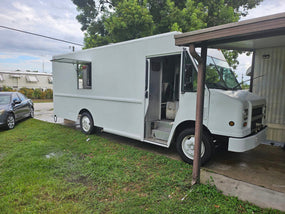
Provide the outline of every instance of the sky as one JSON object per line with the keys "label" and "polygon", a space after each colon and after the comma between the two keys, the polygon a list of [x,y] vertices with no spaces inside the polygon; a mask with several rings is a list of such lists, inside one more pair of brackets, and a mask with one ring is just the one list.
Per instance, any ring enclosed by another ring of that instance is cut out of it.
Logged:
{"label": "sky", "polygon": [[[1,10],[0,17],[0,26],[5,26],[48,36],[81,44],[83,44],[84,33],[80,30],[81,26],[76,19],[78,12],[75,5],[69,0],[0,0],[0,6]],[[23,71],[27,70],[51,73],[52,71],[50,59],[55,55],[72,51],[71,46],[75,46],[75,50],[80,50],[81,46],[74,45],[51,40],[0,28],[0,71],[13,71],[18,69]],[[259,6],[249,11],[249,15],[241,19],[242,20],[264,16],[282,12],[285,12],[285,4],[284,0],[264,0]],[[251,58],[244,55],[239,57],[240,64],[237,69],[238,79],[241,80],[242,74],[245,74],[246,70],[251,64]]]}

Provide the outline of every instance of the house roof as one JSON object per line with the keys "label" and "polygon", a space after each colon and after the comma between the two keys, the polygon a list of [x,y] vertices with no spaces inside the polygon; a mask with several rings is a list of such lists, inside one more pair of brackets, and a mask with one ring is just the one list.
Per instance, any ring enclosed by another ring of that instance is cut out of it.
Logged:
{"label": "house roof", "polygon": [[176,35],[175,36],[175,44],[178,46],[188,46],[189,44],[193,44],[197,47],[205,46],[213,48],[233,49],[240,50],[252,50],[271,47],[276,47],[285,46],[285,12],[277,14],[253,19],[232,23],[222,25]]}
{"label": "house roof", "polygon": [[4,74],[17,75],[15,76],[20,75],[29,75],[44,76],[52,76],[52,74],[50,73],[32,72],[22,71],[0,71],[0,74]]}

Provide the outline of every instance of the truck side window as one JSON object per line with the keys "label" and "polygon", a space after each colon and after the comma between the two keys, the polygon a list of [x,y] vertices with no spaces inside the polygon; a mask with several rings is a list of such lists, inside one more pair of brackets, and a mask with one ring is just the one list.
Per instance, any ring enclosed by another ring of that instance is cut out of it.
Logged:
{"label": "truck side window", "polygon": [[182,77],[182,87],[181,89],[182,93],[187,92],[193,92],[197,91],[197,73],[192,61],[187,51],[185,51],[187,50],[183,51],[183,58]]}
{"label": "truck side window", "polygon": [[211,88],[217,86],[221,80],[221,78],[214,62],[212,58],[212,57],[207,56],[207,61],[205,82],[207,85],[207,86]]}
{"label": "truck side window", "polygon": [[84,64],[77,64],[77,81],[78,79],[77,86],[78,84],[78,89],[91,89],[92,87],[91,70],[91,63],[86,63]]}

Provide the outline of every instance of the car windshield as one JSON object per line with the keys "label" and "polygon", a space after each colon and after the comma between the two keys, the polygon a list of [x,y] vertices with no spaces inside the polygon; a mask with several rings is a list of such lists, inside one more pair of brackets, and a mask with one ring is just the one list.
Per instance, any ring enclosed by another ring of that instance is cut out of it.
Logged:
{"label": "car windshield", "polygon": [[206,76],[206,83],[209,88],[219,89],[230,90],[237,90],[241,89],[240,85],[237,80],[234,73],[233,72],[230,68],[227,62],[213,57],[207,57]]}
{"label": "car windshield", "polygon": [[10,103],[10,95],[4,94],[6,95],[1,95],[0,93],[0,105],[6,105]]}

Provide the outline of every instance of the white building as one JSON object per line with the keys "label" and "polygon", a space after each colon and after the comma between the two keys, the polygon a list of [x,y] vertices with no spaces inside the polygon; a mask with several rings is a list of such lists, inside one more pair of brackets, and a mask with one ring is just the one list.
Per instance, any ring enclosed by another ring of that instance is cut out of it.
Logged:
{"label": "white building", "polygon": [[15,90],[19,90],[19,89],[24,87],[34,89],[38,88],[42,90],[53,89],[53,79],[52,74],[44,73],[31,72],[13,71],[0,71],[0,88],[4,86],[10,87],[14,89]]}

